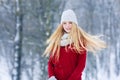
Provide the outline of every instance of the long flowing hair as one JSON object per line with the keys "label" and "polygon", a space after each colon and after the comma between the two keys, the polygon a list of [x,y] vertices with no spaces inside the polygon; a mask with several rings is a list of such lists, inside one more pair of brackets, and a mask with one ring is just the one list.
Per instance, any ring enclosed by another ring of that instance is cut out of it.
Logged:
{"label": "long flowing hair", "polygon": [[[74,42],[73,47],[74,45],[75,49],[78,53],[83,49],[84,49],[91,52],[96,53],[96,51],[103,49],[101,48],[106,48],[106,43],[102,40],[101,40],[99,36],[94,36],[87,33],[80,27],[79,27],[74,23],[72,23],[72,28],[69,35],[71,37],[73,44]],[[55,56],[55,57],[58,61],[60,54],[60,44],[61,38],[64,33],[64,30],[62,24],[60,24],[55,31],[50,37],[47,41],[48,46],[47,46],[43,55],[47,56],[52,55],[50,56]]]}

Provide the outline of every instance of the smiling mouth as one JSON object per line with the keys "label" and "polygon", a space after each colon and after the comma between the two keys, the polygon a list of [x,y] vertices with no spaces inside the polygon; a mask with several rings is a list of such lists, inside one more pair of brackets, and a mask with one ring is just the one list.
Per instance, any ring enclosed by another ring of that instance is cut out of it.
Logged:
{"label": "smiling mouth", "polygon": [[70,30],[70,28],[66,29],[69,30]]}

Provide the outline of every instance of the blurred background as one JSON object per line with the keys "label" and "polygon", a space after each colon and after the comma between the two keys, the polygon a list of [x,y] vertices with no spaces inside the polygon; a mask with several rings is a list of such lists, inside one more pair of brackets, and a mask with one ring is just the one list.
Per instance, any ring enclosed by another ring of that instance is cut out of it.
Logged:
{"label": "blurred background", "polygon": [[91,54],[93,53],[88,52],[87,59],[86,67],[83,73],[83,80],[120,80],[120,0],[0,0],[0,80],[47,80],[48,77],[47,72],[47,60],[49,59],[41,56],[42,55],[44,51],[46,46],[45,42],[46,40],[56,28],[57,26],[60,22],[60,17],[62,12],[67,9],[73,9],[78,17],[79,25],[81,27],[87,32],[94,35],[98,35],[100,34],[104,35],[101,39],[105,40],[108,46],[107,48],[97,53],[97,55]]}

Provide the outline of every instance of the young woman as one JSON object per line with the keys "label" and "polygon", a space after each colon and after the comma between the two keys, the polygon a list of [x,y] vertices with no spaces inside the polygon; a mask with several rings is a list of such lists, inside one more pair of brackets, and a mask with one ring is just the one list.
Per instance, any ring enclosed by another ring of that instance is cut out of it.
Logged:
{"label": "young woman", "polygon": [[96,36],[93,36],[87,33],[81,29],[78,25],[76,14],[75,15],[74,11],[69,9],[63,12],[61,18],[61,22],[59,26],[58,26],[56,30],[50,37],[47,41],[48,45],[44,53],[44,55],[49,56],[48,66],[48,70],[49,78],[48,80],[82,80],[81,78],[83,70],[84,70],[86,62],[86,57],[87,51],[90,51],[94,53],[99,50],[106,47],[106,46],[105,42],[98,38],[100,37]]}

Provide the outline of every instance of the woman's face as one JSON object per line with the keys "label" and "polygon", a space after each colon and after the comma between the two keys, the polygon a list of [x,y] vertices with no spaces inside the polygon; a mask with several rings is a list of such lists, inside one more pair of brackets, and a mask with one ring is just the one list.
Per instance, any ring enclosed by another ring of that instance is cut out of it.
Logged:
{"label": "woman's face", "polygon": [[72,26],[72,22],[68,21],[64,22],[63,23],[63,28],[65,32],[69,33],[71,30]]}

